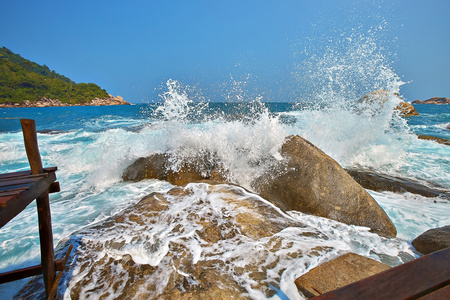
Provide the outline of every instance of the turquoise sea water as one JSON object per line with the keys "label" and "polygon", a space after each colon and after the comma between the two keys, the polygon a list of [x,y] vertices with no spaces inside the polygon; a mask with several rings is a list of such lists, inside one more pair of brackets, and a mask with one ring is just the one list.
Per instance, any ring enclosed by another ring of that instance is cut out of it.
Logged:
{"label": "turquoise sea water", "polygon": [[[308,139],[345,167],[365,167],[380,172],[417,180],[425,184],[432,183],[450,189],[450,147],[430,141],[418,140],[416,134],[425,134],[450,139],[450,105],[415,105],[421,116],[406,118],[396,116],[388,104],[380,113],[361,114],[347,105],[322,105],[291,103],[265,103],[254,101],[234,103],[194,102],[181,90],[169,87],[162,103],[125,106],[29,108],[0,109],[0,169],[2,173],[28,169],[19,119],[30,118],[36,121],[39,143],[44,166],[58,166],[57,176],[62,192],[50,195],[55,245],[75,231],[105,218],[136,202],[145,195],[155,191],[166,191],[172,187],[169,183],[153,180],[131,183],[121,181],[121,174],[135,159],[157,152],[173,152],[186,157],[200,151],[212,151],[220,157],[231,171],[235,181],[249,189],[249,183],[265,167],[255,168],[251,161],[276,154],[285,137],[291,134],[298,134]],[[336,246],[335,253],[349,250],[380,260],[386,259],[393,266],[417,255],[410,245],[412,239],[427,229],[450,224],[450,202],[437,198],[428,198],[407,193],[403,194],[368,191],[387,212],[398,229],[398,237],[392,240],[380,239],[363,228],[356,228],[294,212],[290,215],[327,233]],[[40,261],[36,208],[32,203],[27,209],[0,230],[0,272],[36,264]],[[287,277],[281,279],[280,288],[290,297],[295,298],[289,278],[297,274],[293,271],[286,271]],[[24,281],[0,286],[0,294],[12,296]]]}

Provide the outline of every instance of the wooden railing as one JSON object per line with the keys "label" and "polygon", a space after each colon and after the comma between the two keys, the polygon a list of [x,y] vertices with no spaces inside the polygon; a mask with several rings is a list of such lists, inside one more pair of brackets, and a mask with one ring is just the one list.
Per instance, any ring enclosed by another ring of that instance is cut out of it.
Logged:
{"label": "wooden railing", "polygon": [[361,280],[322,295],[310,298],[316,300],[331,300],[378,299],[401,300],[405,299],[438,300],[445,300],[450,299],[450,247],[442,250],[429,254]]}
{"label": "wooden railing", "polygon": [[[46,296],[49,299],[53,298],[56,292],[58,281],[70,254],[72,247],[70,247],[63,260],[55,261],[49,197],[49,193],[60,192],[59,184],[56,180],[56,167],[47,168],[43,168],[37,140],[36,126],[34,120],[21,119],[25,147],[31,170],[28,171],[0,174],[0,228],[2,227],[22,211],[35,199],[37,206],[41,256],[41,264],[39,265],[0,274],[0,283],[8,282],[36,275],[43,274]],[[60,271],[60,273],[57,280],[56,271]]]}

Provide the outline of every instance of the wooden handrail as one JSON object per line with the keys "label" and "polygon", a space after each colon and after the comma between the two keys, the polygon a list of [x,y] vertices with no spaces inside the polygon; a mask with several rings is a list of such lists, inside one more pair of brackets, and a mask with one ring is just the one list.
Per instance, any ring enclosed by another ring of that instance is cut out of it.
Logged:
{"label": "wooden handrail", "polygon": [[20,119],[24,140],[25,147],[32,174],[39,174],[43,173],[43,167],[38,145],[37,134],[36,130],[35,121],[30,119]]}
{"label": "wooden handrail", "polygon": [[[47,297],[49,296],[51,288],[55,281],[56,274],[54,254],[53,236],[52,231],[49,197],[48,189],[46,191],[36,198],[38,217],[41,254],[41,262],[45,288]],[[28,119],[20,119],[21,123],[26,151],[32,174],[39,174],[44,173],[43,167],[38,145],[35,121]]]}

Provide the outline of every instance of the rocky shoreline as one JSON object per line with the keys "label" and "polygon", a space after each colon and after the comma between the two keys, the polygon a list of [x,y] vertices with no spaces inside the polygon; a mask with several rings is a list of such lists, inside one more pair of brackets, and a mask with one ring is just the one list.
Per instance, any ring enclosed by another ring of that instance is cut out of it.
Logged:
{"label": "rocky shoreline", "polygon": [[[127,168],[122,177],[124,181],[140,181],[146,179],[160,179],[177,186],[166,192],[149,194],[133,205],[101,222],[89,226],[74,233],[59,244],[57,253],[58,259],[70,245],[74,246],[59,289],[74,299],[104,296],[120,298],[171,299],[226,299],[233,298],[248,299],[273,297],[277,293],[279,276],[270,279],[267,274],[283,274],[289,264],[294,264],[302,257],[309,257],[314,260],[324,256],[333,257],[333,241],[306,222],[287,216],[285,211],[296,210],[311,215],[323,217],[323,224],[329,219],[352,225],[368,227],[386,241],[396,236],[395,226],[384,211],[363,188],[416,193],[445,200],[449,192],[438,187],[426,187],[417,182],[373,173],[369,170],[345,170],[313,144],[299,136],[288,136],[280,151],[280,160],[274,160],[270,169],[251,183],[252,193],[235,183],[223,163],[212,154],[202,154],[195,157],[178,157],[171,153],[157,153],[138,159]],[[303,277],[294,278],[300,296],[310,297],[308,286],[317,286],[315,278],[327,284],[320,293],[335,289],[333,278],[340,276],[355,281],[388,269],[389,265],[355,254],[349,253],[339,257],[332,263],[323,262],[324,271],[311,269]],[[18,294],[17,298],[34,298],[43,291],[42,281],[33,278]],[[438,245],[428,252],[448,246],[450,226],[446,227],[431,235]],[[416,250],[423,253],[418,243],[412,242]],[[71,282],[68,292],[63,282]],[[426,235],[424,243],[429,244],[430,238]],[[251,290],[258,290],[257,294],[250,294]],[[328,275],[324,281],[323,272]],[[414,257],[404,257],[408,261]],[[340,282],[340,286],[350,282]],[[250,281],[251,287],[245,284]]]}
{"label": "rocky shoreline", "polygon": [[427,100],[422,101],[420,100],[415,100],[410,103],[414,104],[435,104],[439,105],[450,104],[450,98],[440,97],[434,97]]}
{"label": "rocky shoreline", "polygon": [[3,104],[0,104],[0,108],[6,108],[29,107],[50,107],[73,106],[97,106],[120,105],[131,105],[131,104],[123,100],[124,99],[120,96],[115,97],[110,95],[106,98],[94,98],[89,102],[77,104],[62,103],[59,99],[52,99],[44,97],[35,102],[32,102],[28,100],[25,100],[21,103],[7,102]]}

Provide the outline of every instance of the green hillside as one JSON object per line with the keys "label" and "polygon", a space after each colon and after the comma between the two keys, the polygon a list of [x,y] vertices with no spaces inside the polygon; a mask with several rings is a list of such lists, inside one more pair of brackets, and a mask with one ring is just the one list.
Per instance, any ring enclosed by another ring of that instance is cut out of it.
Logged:
{"label": "green hillside", "polygon": [[108,93],[97,85],[93,83],[76,83],[70,79],[51,70],[46,65],[42,66],[36,63],[23,58],[3,46],[0,50],[0,103],[10,102],[19,103],[25,100],[35,102],[43,97],[54,99],[58,99],[63,103],[77,104],[88,102],[95,98],[103,98],[108,97]]}

